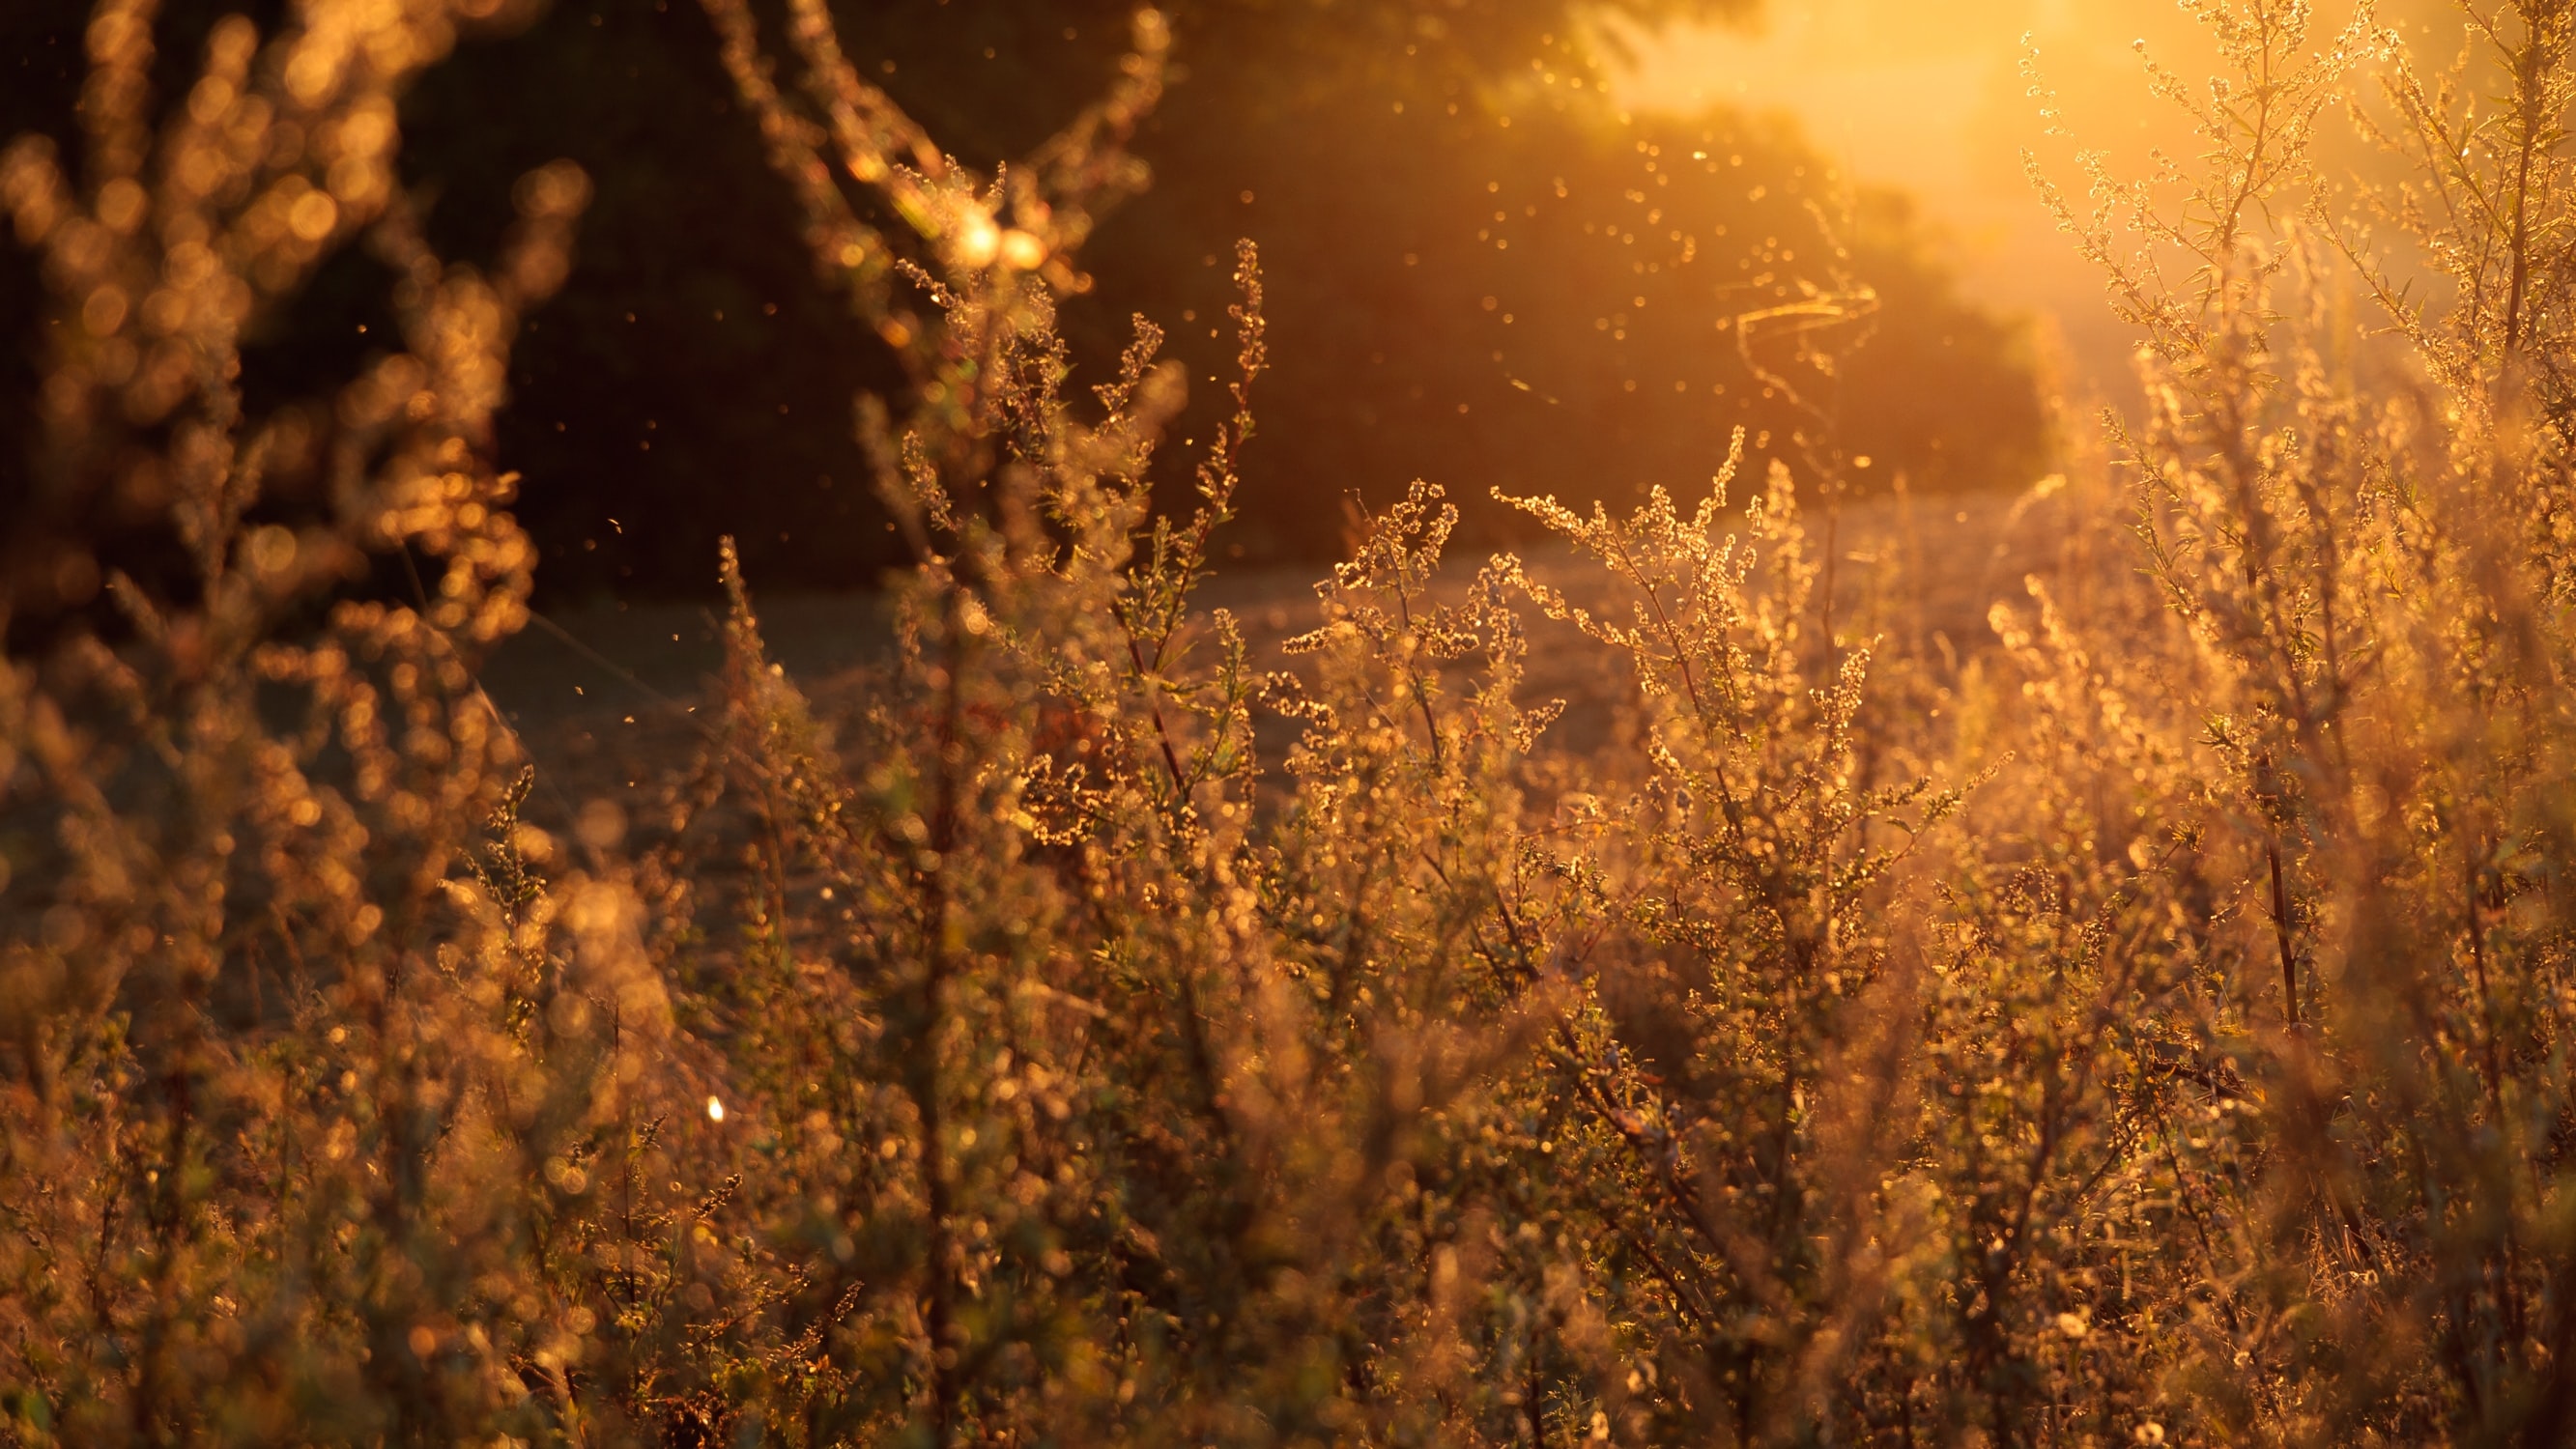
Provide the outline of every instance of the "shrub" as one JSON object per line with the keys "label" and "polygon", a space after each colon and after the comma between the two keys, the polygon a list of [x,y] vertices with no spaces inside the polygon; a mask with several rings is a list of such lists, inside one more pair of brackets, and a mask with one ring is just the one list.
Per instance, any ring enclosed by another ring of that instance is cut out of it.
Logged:
{"label": "shrub", "polygon": [[[231,24],[157,147],[141,123],[146,14],[110,0],[93,30],[93,180],[78,201],[47,154],[21,145],[0,178],[57,291],[45,462],[69,499],[115,494],[175,540],[186,567],[112,578],[113,616],[62,602],[5,676],[2,1157],[0,1406],[16,1439],[1209,1442],[2562,1442],[2576,1408],[2566,1193],[2567,407],[2556,369],[2568,16],[2539,3],[2475,22],[2484,52],[2430,81],[2366,25],[2313,44],[2306,10],[2265,0],[2203,10],[2231,74],[2202,93],[2151,72],[2205,129],[2206,178],[2132,187],[2096,169],[2094,214],[2057,204],[2146,340],[2150,406],[2039,500],[2094,533],[2124,500],[2143,571],[2079,577],[1994,613],[1998,646],[1953,668],[1861,637],[1825,588],[1783,463],[1721,538],[1735,466],[1689,507],[1658,489],[1629,517],[1507,499],[1563,541],[1563,555],[1444,568],[1455,512],[1429,484],[1371,521],[1276,670],[1200,597],[1268,358],[1258,255],[1240,251],[1232,415],[1201,453],[1194,515],[1156,515],[1148,475],[1185,383],[1141,318],[1120,371],[1077,407],[1053,316],[1095,218],[1140,179],[1122,144],[1159,89],[1165,33],[1145,12],[1119,87],[1024,164],[986,176],[951,161],[847,61],[819,0],[790,7],[791,85],[743,0],[704,0],[824,270],[916,379],[905,414],[862,407],[880,489],[917,559],[888,599],[895,648],[842,708],[808,699],[768,658],[734,557],[723,710],[637,813],[546,799],[472,670],[523,617],[528,562],[483,444],[514,319],[561,275],[581,177],[542,170],[495,281],[427,256],[387,175],[389,97],[473,11],[314,3],[267,48]],[[409,350],[375,360],[329,405],[242,416],[237,338],[332,246],[363,235],[394,268]],[[2388,61],[2366,123],[2422,161],[2414,187],[2366,196],[2449,291],[2424,307],[2309,159],[2313,128],[2371,56]],[[1637,689],[1597,758],[1554,750],[1523,673],[1533,647],[1605,652]],[[2358,305],[2390,318],[2386,350],[2349,346]]]}

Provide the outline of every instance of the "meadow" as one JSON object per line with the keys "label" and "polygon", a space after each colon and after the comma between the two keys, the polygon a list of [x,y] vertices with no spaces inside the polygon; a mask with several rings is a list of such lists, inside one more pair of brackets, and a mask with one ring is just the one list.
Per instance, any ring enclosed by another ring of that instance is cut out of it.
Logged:
{"label": "meadow", "polygon": [[[62,533],[12,555],[0,689],[0,1440],[16,1443],[2561,1445],[2576,1441],[2576,715],[2573,3],[2463,5],[2443,46],[2284,0],[2192,0],[2220,72],[2141,68],[2140,93],[2183,113],[2200,154],[2032,179],[2138,344],[2135,401],[2057,418],[2046,475],[1962,498],[1877,484],[1858,374],[1882,306],[1816,197],[1817,254],[1711,333],[1772,409],[1715,471],[1593,501],[1448,473],[1346,519],[1343,557],[1309,586],[1231,560],[1278,335],[1256,235],[1233,252],[1222,372],[1167,359],[1166,320],[1137,316],[1114,365],[1080,365],[1066,329],[1097,229],[1150,180],[1131,149],[1174,78],[1173,22],[1139,9],[1111,84],[1008,167],[961,162],[879,85],[822,0],[699,0],[822,282],[901,374],[855,402],[876,501],[907,559],[876,593],[778,606],[728,541],[719,611],[610,599],[539,615],[522,475],[497,444],[520,336],[578,265],[583,212],[616,181],[562,161],[526,172],[492,254],[442,255],[400,170],[402,94],[511,0],[302,0],[271,29],[232,16],[174,62],[147,0],[101,0],[88,24],[77,165],[41,138],[0,158],[0,199],[44,279],[29,505]],[[385,272],[392,326],[306,399],[249,390],[262,342],[338,256],[363,252]],[[1512,553],[1461,547],[1462,502],[1523,529]],[[2063,140],[2046,67],[2032,67],[2033,135]]]}

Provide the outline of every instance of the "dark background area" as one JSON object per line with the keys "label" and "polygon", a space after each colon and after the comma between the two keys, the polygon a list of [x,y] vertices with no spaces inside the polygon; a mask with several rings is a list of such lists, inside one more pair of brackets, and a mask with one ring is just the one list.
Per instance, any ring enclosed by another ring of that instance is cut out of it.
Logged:
{"label": "dark background area", "polygon": [[[1517,536],[1489,489],[1627,501],[1658,481],[1685,493],[1704,485],[1739,422],[1780,452],[1800,417],[1741,367],[1728,320],[1817,284],[1865,282],[1883,299],[1874,334],[1839,382],[1843,445],[1872,460],[1861,487],[1904,473],[1919,490],[2018,485],[2041,465],[2042,413],[2021,331],[1959,299],[1931,237],[1897,196],[1844,196],[1794,132],[1744,116],[1626,117],[1615,110],[1564,0],[1200,0],[1175,7],[1177,82],[1138,143],[1156,185],[1110,218],[1085,255],[1097,284],[1065,310],[1081,383],[1095,381],[1140,311],[1166,326],[1197,387],[1185,437],[1213,417],[1234,343],[1224,328],[1234,238],[1259,241],[1270,285],[1273,373],[1260,388],[1234,557],[1308,562],[1337,550],[1350,506],[1392,502],[1417,475],[1443,484],[1466,511],[1471,544]],[[562,155],[583,163],[596,185],[572,280],[521,336],[499,451],[525,477],[519,513],[540,544],[547,597],[693,595],[711,590],[716,537],[737,534],[753,578],[769,588],[864,588],[897,559],[851,431],[853,396],[900,385],[892,360],[815,275],[789,194],[769,173],[694,0],[560,0],[515,34],[472,37],[405,102],[403,172],[428,199],[433,242],[451,259],[494,255],[519,173]],[[963,160],[985,165],[1023,153],[1104,88],[1126,43],[1128,6],[1103,0],[881,0],[838,7],[849,53]],[[385,276],[354,247],[255,337],[245,380],[253,407],[325,391],[356,370],[383,310]],[[0,10],[0,135],[41,129],[77,156],[81,0],[21,0]],[[44,296],[30,257],[0,247],[0,528],[27,487]],[[172,0],[159,28],[165,97],[185,84],[215,17],[238,10],[270,30],[283,6]],[[1710,16],[1733,7],[1699,0],[1634,0],[1621,8],[1647,21]],[[1818,216],[1833,218],[1848,256],[1830,257]],[[1189,460],[1167,452],[1177,502]]]}

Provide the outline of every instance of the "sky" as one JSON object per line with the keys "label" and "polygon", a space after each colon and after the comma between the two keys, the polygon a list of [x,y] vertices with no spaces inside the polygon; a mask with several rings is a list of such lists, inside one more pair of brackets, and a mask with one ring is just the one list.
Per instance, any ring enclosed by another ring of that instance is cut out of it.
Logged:
{"label": "sky", "polygon": [[[2058,183],[2081,195],[2072,160],[2076,145],[2103,151],[2122,175],[2144,171],[2151,147],[2188,157],[2195,146],[2177,111],[2148,95],[2135,45],[2141,39],[2167,68],[2195,77],[2209,73],[2211,54],[2194,21],[2171,0],[1770,0],[1763,18],[1747,28],[1689,27],[1627,37],[1636,59],[1613,92],[1635,109],[1693,111],[1716,101],[1794,114],[1816,145],[1864,183],[1897,185],[1918,195],[1928,216],[1947,234],[1968,290],[1990,304],[2035,314],[2061,341],[2072,372],[2099,385],[2102,372],[2122,373],[2129,340],[2104,306],[2101,280],[2072,251],[2025,176],[2021,150],[2032,146]],[[2058,96],[2071,140],[2045,137],[2021,65],[2026,46],[2035,49],[2042,76]],[[2395,0],[2379,7],[2425,37],[2429,0]],[[2321,4],[2320,33],[2343,12]]]}

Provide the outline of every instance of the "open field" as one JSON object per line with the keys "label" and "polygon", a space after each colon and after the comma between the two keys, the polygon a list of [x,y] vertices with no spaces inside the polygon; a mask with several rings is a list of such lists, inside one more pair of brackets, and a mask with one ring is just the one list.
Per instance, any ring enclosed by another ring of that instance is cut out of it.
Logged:
{"label": "open field", "polygon": [[[1943,677],[1995,646],[1987,612],[1997,602],[2026,607],[2025,577],[2056,583],[2072,569],[2134,568],[2121,554],[2102,555],[2101,530],[2072,527],[2063,497],[1987,493],[1910,500],[1868,499],[1844,506],[1838,526],[1835,607],[1861,631],[1884,636],[1884,649],[1935,663]],[[670,750],[686,750],[694,710],[712,700],[724,667],[721,605],[606,602],[558,613],[510,640],[483,668],[480,680],[543,765],[569,769],[608,749],[629,730]],[[885,602],[877,595],[770,595],[754,579],[755,599],[769,652],[806,691],[827,702],[863,690],[890,643]],[[1557,743],[1581,753],[1602,745],[1616,701],[1634,698],[1634,682],[1624,664],[1568,629],[1552,628],[1529,610],[1539,640],[1523,691],[1534,702],[1558,697],[1569,704]],[[1241,623],[1255,669],[1289,667],[1278,646],[1319,621],[1312,570],[1278,568],[1218,574],[1203,592],[1206,606],[1230,610]],[[1545,544],[1525,555],[1532,574],[1596,605],[1604,592],[1599,574],[1563,546]],[[1470,550],[1453,550],[1436,592],[1456,599],[1483,563]],[[1821,550],[1825,519],[1807,520]]]}

